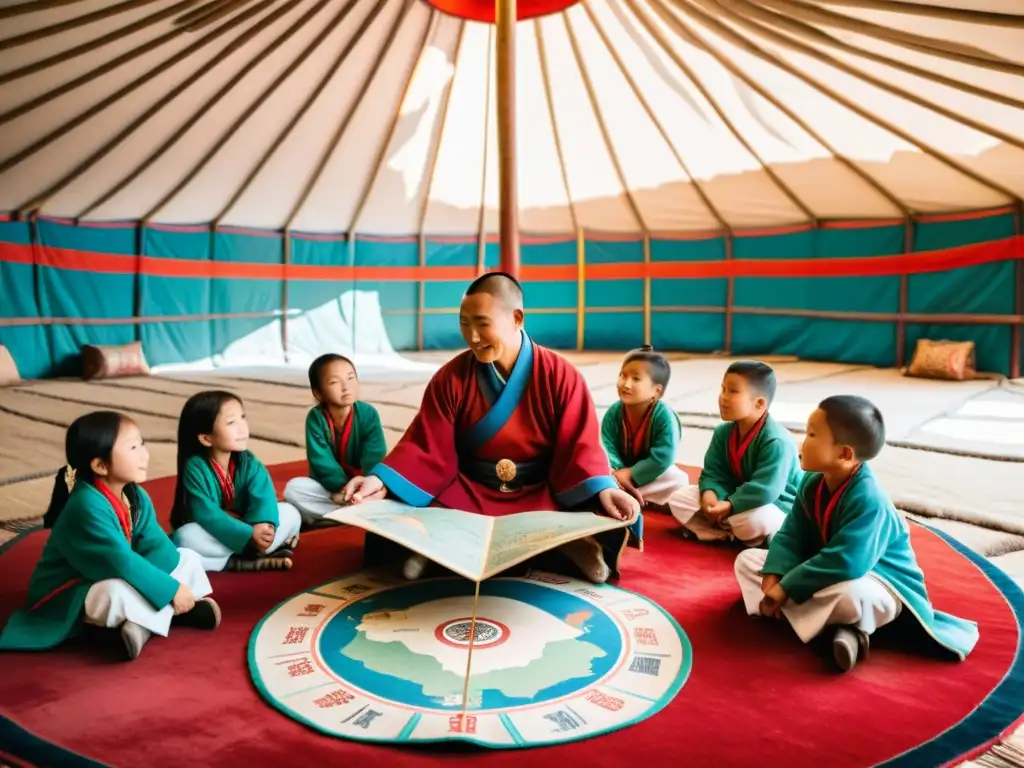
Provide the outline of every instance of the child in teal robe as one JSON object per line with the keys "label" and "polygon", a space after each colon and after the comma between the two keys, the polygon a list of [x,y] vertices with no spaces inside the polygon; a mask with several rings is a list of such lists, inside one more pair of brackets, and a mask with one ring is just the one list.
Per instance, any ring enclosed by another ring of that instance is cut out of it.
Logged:
{"label": "child in teal robe", "polygon": [[696,488],[691,491],[688,508],[672,510],[676,518],[701,540],[738,539],[747,546],[757,546],[770,539],[781,526],[791,508],[803,474],[800,468],[796,443],[787,429],[773,420],[768,411],[775,394],[776,384],[773,369],[758,361],[738,361],[729,366],[724,376],[719,398],[720,414],[724,422],[715,429],[704,459],[704,465]]}
{"label": "child in teal robe", "polygon": [[[662,399],[671,377],[671,369],[667,359],[648,345],[628,353],[624,358],[617,382],[618,399],[603,416],[601,433],[602,443],[619,486],[636,497],[641,505],[652,504],[686,508],[690,506],[690,480],[686,473],[674,463],[682,427],[677,415]],[[643,548],[643,520],[642,515],[630,528],[633,539]]]}
{"label": "child in teal robe", "polygon": [[137,484],[145,480],[149,456],[136,424],[120,413],[102,411],[83,415],[70,425],[66,439],[67,467],[58,472],[49,508],[43,521],[51,531],[31,578],[25,607],[13,615],[0,635],[0,650],[45,650],[80,634],[86,624],[119,630],[129,659],[136,659],[152,634],[167,636],[172,623],[214,630],[220,621],[220,608],[210,596],[212,589],[196,552],[175,546],[158,524],[149,495]]}
{"label": "child in teal robe", "polygon": [[295,506],[307,521],[313,521],[343,505],[342,489],[351,478],[365,474],[385,457],[387,449],[379,414],[373,406],[359,400],[359,382],[354,363],[341,355],[325,354],[313,361],[308,372],[311,391],[318,404],[307,413],[305,425],[306,450],[310,476],[294,478],[285,486],[284,499]]}
{"label": "child in teal robe", "polygon": [[301,525],[299,513],[290,503],[278,502],[269,471],[247,447],[249,434],[242,403],[234,394],[222,391],[205,391],[190,397],[181,412],[178,431],[178,475],[171,521],[174,542],[199,552],[207,571],[282,569],[290,568]]}
{"label": "child in teal robe", "polygon": [[800,457],[806,473],[793,510],[766,550],[742,552],[734,566],[748,614],[785,617],[805,644],[831,627],[834,662],[844,671],[853,668],[869,647],[869,636],[908,609],[930,638],[963,661],[979,639],[977,623],[934,610],[904,522],[867,464],[885,444],[883,416],[873,404],[861,397],[845,395],[826,398],[810,416]]}

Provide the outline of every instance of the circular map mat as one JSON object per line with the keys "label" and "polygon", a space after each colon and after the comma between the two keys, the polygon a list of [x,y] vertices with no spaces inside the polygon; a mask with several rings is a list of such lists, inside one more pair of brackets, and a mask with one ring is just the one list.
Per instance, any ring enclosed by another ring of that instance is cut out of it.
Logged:
{"label": "circular map mat", "polygon": [[284,713],[320,731],[348,739],[404,743],[462,740],[502,748],[552,744],[587,738],[629,726],[656,713],[676,696],[690,672],[692,656],[689,640],[674,619],[647,598],[609,585],[596,585],[553,574],[534,572],[523,578],[502,578],[483,581],[473,623],[474,584],[455,577],[412,582],[380,571],[365,571],[311,589],[281,603],[257,625],[249,644],[249,669],[261,694]]}

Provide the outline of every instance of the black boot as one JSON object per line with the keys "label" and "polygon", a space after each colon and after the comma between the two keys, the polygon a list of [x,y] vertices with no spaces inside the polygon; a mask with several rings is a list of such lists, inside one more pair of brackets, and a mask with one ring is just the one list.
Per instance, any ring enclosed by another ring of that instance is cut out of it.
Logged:
{"label": "black boot", "polygon": [[218,604],[209,596],[196,601],[194,606],[189,612],[176,616],[172,620],[172,624],[206,630],[212,630],[217,628],[221,621],[221,611]]}
{"label": "black boot", "polygon": [[291,568],[293,563],[290,557],[280,557],[276,555],[251,558],[235,555],[229,559],[226,570],[241,572],[273,570],[287,570]]}

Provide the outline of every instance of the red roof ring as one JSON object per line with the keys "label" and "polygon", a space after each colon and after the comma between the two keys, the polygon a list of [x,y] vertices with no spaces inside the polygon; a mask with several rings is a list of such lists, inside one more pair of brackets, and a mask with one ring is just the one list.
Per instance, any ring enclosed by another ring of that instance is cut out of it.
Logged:
{"label": "red roof ring", "polygon": [[[459,18],[477,22],[494,23],[496,16],[496,3],[492,0],[427,0],[428,3],[443,13]],[[574,5],[579,0],[517,0],[517,20],[521,21],[559,12]]]}

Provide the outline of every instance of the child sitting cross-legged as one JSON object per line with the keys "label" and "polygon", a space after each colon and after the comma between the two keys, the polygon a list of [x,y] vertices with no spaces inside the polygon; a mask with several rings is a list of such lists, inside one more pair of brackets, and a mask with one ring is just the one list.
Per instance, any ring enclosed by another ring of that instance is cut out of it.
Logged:
{"label": "child sitting cross-legged", "polygon": [[771,539],[789,513],[802,476],[795,441],[787,429],[772,418],[768,411],[777,389],[772,368],[760,361],[735,361],[726,369],[718,399],[719,412],[724,423],[716,428],[705,455],[704,464],[697,487],[691,487],[690,504],[681,496],[669,510],[685,528],[704,541],[738,539],[747,546],[758,546]]}
{"label": "child sitting cross-legged", "polygon": [[351,478],[362,475],[381,462],[387,451],[383,430],[377,410],[371,404],[359,401],[360,385],[354,363],[341,355],[325,353],[312,362],[308,372],[310,389],[319,404],[308,412],[305,424],[306,448],[310,476],[294,478],[285,486],[284,499],[298,509],[305,520],[312,522],[346,503],[341,491]]}
{"label": "child sitting cross-legged", "polygon": [[[687,510],[692,504],[689,477],[674,463],[682,426],[676,414],[662,399],[670,379],[671,369],[667,359],[648,345],[628,353],[623,360],[617,383],[619,400],[610,407],[603,418],[601,431],[602,443],[619,486],[635,496],[642,505],[650,503]],[[638,541],[642,543],[642,516],[630,529]]]}
{"label": "child sitting cross-legged", "polygon": [[207,571],[246,571],[290,568],[301,525],[300,514],[291,504],[279,502],[268,470],[248,448],[249,430],[242,401],[230,392],[214,390],[197,393],[186,402],[179,417],[177,462],[178,474],[171,520],[175,543],[199,552]]}
{"label": "child sitting cross-legged", "polygon": [[134,421],[120,413],[100,410],[78,417],[65,434],[67,466],[58,472],[43,526],[52,530],[30,580],[26,607],[13,615],[0,636],[0,650],[39,650],[51,648],[83,631],[85,624],[119,631],[129,660],[137,658],[152,635],[167,637],[172,624],[212,630],[220,624],[221,610],[210,596],[211,586],[198,553],[174,545],[159,525],[150,498],[139,484],[146,479],[150,454]]}
{"label": "child sitting cross-legged", "polygon": [[977,623],[936,611],[930,602],[923,575],[918,567],[907,528],[867,463],[879,453],[885,443],[884,417],[872,403],[859,396],[843,395],[826,398],[810,416],[801,452],[801,464],[807,472],[793,508],[767,550],[746,550],[737,557],[735,569],[747,614],[786,618],[804,643],[830,629],[835,663],[844,671],[852,668],[867,654],[870,635],[908,610],[933,640],[963,661],[978,641]]}

